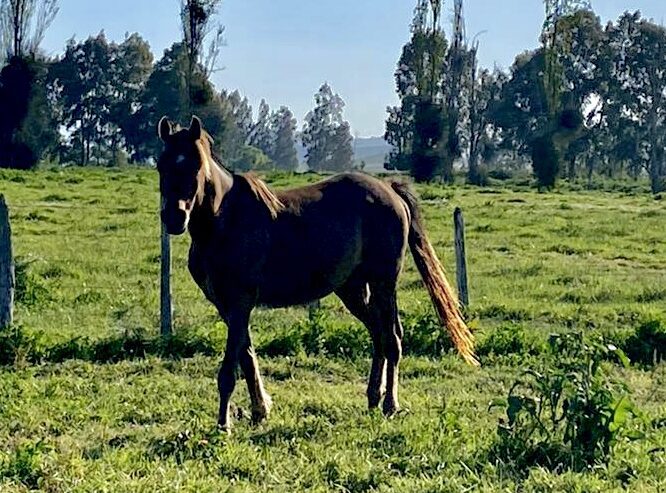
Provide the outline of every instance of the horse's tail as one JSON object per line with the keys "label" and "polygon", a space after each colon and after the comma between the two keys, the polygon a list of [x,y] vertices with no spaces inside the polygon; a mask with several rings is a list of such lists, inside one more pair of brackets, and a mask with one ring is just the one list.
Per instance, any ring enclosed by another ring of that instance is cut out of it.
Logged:
{"label": "horse's tail", "polygon": [[474,353],[474,337],[462,317],[457,298],[447,280],[444,270],[426,233],[419,205],[416,197],[407,184],[394,181],[391,185],[394,190],[406,204],[410,212],[411,220],[408,241],[416,266],[427,288],[434,306],[441,321],[447,328],[455,346],[464,360],[470,364],[478,367],[479,363]]}

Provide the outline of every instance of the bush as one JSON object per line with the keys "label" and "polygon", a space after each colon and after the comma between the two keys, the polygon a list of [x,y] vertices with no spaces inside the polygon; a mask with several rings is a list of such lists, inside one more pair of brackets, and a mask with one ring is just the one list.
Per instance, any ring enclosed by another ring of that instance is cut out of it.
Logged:
{"label": "bush", "polygon": [[666,359],[666,324],[660,320],[651,320],[639,326],[634,335],[630,336],[624,343],[624,349],[628,357],[634,362],[646,365],[650,365],[655,364]]}
{"label": "bush", "polygon": [[15,264],[15,298],[17,303],[32,307],[52,300],[51,294],[43,279],[36,275],[31,269],[32,261],[20,258],[17,258]]}
{"label": "bush", "polygon": [[30,332],[19,326],[15,326],[0,333],[0,366],[8,366],[20,363],[37,363],[41,361],[48,361],[57,363],[70,359],[76,359],[100,363],[116,362],[122,360],[144,358],[151,355],[176,359],[192,357],[197,354],[209,356],[220,354],[224,348],[224,340],[219,336],[198,334],[190,331],[179,332],[168,337],[147,335],[143,330],[137,329],[98,340],[91,340],[86,337],[78,337],[49,346],[45,344],[43,334]]}
{"label": "bush", "polygon": [[552,469],[565,469],[582,470],[598,463],[607,463],[613,446],[621,436],[629,436],[627,432],[628,421],[636,413],[627,396],[627,389],[625,385],[612,379],[603,368],[603,361],[615,357],[628,366],[627,357],[614,346],[604,343],[601,339],[586,340],[581,332],[563,335],[551,336],[545,361],[539,367],[528,369],[511,387],[507,399],[493,403],[506,408],[506,420],[500,420],[497,438],[490,454],[499,462],[510,466],[517,471],[524,471],[533,465]]}
{"label": "bush", "polygon": [[537,355],[543,352],[545,348],[534,336],[529,336],[523,327],[518,325],[505,325],[498,328],[480,342],[477,347],[477,354],[480,356],[486,356],[529,355]]}
{"label": "bush", "polygon": [[264,171],[272,169],[274,166],[271,160],[260,150],[255,147],[247,145],[243,145],[240,149],[237,156],[230,159],[230,165],[233,170],[240,172],[246,172],[252,170],[262,170]]}
{"label": "bush", "polygon": [[280,356],[291,356],[301,353],[314,356],[324,355],[333,356],[340,356],[348,358],[364,357],[370,354],[369,337],[365,328],[359,323],[351,325],[344,323],[337,323],[331,319],[327,312],[317,309],[310,317],[296,324],[286,332],[258,346],[257,353],[271,357]]}
{"label": "bush", "polygon": [[467,183],[478,186],[489,186],[489,172],[486,166],[481,165],[477,165],[474,169],[470,168],[467,178]]}
{"label": "bush", "polygon": [[493,179],[500,181],[505,181],[510,180],[514,177],[514,173],[512,170],[505,168],[496,168],[488,171],[488,176]]}
{"label": "bush", "polygon": [[14,325],[8,329],[0,331],[0,366],[18,365],[30,362],[31,363],[39,361],[44,353],[42,335],[39,333],[35,334],[31,334],[25,331],[22,327]]}
{"label": "bush", "polygon": [[403,314],[402,318],[404,329],[403,347],[406,355],[438,357],[443,355],[454,348],[448,332],[442,325],[438,317],[433,312],[428,312],[424,314],[410,315]]}

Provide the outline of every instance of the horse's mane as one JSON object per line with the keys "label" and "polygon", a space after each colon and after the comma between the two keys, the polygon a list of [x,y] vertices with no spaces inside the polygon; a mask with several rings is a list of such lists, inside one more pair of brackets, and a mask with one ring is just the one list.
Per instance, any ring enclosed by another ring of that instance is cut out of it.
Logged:
{"label": "horse's mane", "polygon": [[[284,209],[284,205],[266,183],[253,173],[245,173],[240,175],[245,179],[256,198],[265,205],[273,219],[277,218],[278,213]],[[206,155],[202,157],[210,157],[214,163],[232,175],[235,173],[227,167],[219,156],[215,154],[212,148],[214,141],[212,137],[204,130],[201,140],[205,145],[200,145],[200,151]],[[206,169],[207,178],[211,177],[211,170]],[[206,161],[203,166],[209,166]],[[207,161],[205,158],[201,160]]]}
{"label": "horse's mane", "polygon": [[272,218],[275,219],[279,213],[286,207],[268,186],[266,183],[253,173],[245,173],[241,175],[247,182],[250,188],[258,199],[266,206],[269,211]]}

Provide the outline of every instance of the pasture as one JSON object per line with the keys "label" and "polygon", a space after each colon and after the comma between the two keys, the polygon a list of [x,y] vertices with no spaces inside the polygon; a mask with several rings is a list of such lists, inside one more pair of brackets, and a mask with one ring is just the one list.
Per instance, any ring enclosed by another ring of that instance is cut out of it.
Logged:
{"label": "pasture", "polygon": [[[486,188],[419,186],[429,232],[453,283],[454,275],[452,212],[459,205],[466,217],[471,306],[467,317],[476,334],[482,368],[467,367],[449,348],[447,337],[438,328],[427,294],[409,257],[401,279],[399,301],[406,333],[400,395],[406,411],[389,420],[366,410],[365,389],[370,342],[364,328],[333,297],[323,300],[323,310],[309,320],[306,308],[254,312],[252,329],[267,387],[275,403],[269,422],[255,428],[250,424],[247,391],[239,382],[233,400],[237,407],[232,436],[216,432],[217,392],[214,378],[226,331],[191,279],[186,269],[187,237],[173,239],[175,338],[159,342],[159,239],[157,175],[154,170],[47,169],[29,173],[1,171],[0,188],[10,207],[18,283],[16,313],[17,329],[0,339],[0,491],[155,491],[240,492],[248,491],[433,492],[484,491],[662,491],[666,489],[666,370],[665,364],[607,365],[609,374],[627,384],[640,415],[629,426],[645,435],[642,440],[619,439],[609,463],[581,471],[535,467],[518,473],[492,458],[491,451],[504,410],[490,403],[505,396],[520,372],[540,359],[549,334],[580,330],[602,335],[621,348],[646,324],[666,324],[666,203],[632,185],[606,191],[565,190],[542,195],[516,183]],[[269,185],[280,188],[316,179],[316,175],[267,175]]]}

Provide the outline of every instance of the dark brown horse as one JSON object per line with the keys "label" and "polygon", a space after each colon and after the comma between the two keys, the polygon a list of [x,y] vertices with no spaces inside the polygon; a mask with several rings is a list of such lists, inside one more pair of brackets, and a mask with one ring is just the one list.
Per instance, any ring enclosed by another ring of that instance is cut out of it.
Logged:
{"label": "dark brown horse", "polygon": [[384,393],[383,410],[387,416],[398,411],[398,367],[401,356],[403,332],[396,302],[396,285],[408,244],[438,314],[463,358],[474,365],[473,339],[459,312],[457,303],[433,248],[426,235],[416,199],[405,184],[388,183],[360,173],[341,174],[316,184],[274,193],[256,176],[234,174],[226,169],[211,151],[211,139],[195,116],[189,129],[174,127],[165,117],[160,121],[158,132],[165,145],[158,164],[163,205],[161,216],[170,234],[179,235],[189,230],[192,241],[189,256],[189,269],[194,279],[228,326],[226,354],[218,374],[218,387],[220,396],[219,425],[226,428],[229,424],[229,401],[235,386],[237,368],[240,363],[250,393],[253,419],[257,423],[267,417],[271,402],[263,386],[249,332],[250,314],[255,306],[280,307],[305,304],[335,292],[350,311],[369,329],[374,348],[367,395],[369,408],[377,408]]}

